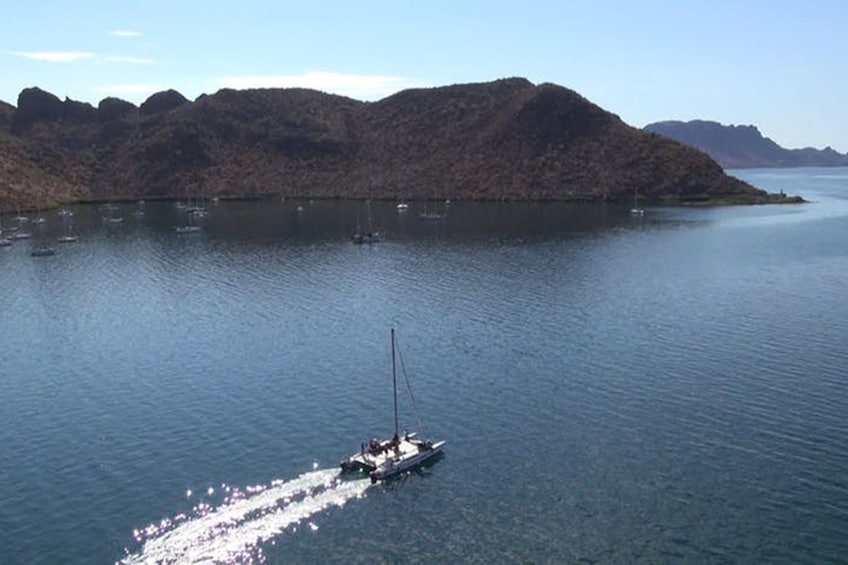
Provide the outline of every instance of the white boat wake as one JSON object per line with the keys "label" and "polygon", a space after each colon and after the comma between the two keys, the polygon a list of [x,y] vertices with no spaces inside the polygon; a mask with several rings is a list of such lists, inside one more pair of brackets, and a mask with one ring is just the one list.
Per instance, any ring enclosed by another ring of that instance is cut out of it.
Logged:
{"label": "white boat wake", "polygon": [[[185,563],[242,563],[263,562],[262,545],[272,540],[294,526],[333,506],[342,506],[350,500],[362,497],[370,485],[369,479],[341,480],[337,470],[319,470],[305,473],[290,481],[274,481],[269,485],[239,489],[223,485],[226,496],[221,504],[215,506],[203,503],[195,507],[191,515],[181,514],[134,532],[135,540],[141,545],[134,551],[129,553],[119,562],[128,565],[151,563],[160,564]],[[309,527],[317,529],[316,525],[310,522]]]}

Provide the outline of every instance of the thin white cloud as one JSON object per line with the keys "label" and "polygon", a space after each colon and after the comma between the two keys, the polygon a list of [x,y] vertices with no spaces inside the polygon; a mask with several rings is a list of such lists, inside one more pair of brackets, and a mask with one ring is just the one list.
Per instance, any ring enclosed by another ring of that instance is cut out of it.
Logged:
{"label": "thin white cloud", "polygon": [[83,51],[39,51],[35,52],[23,51],[11,51],[10,54],[32,60],[62,63],[75,62],[84,59],[93,57],[94,53]]}
{"label": "thin white cloud", "polygon": [[341,95],[363,100],[378,99],[404,89],[416,86],[408,79],[400,77],[369,75],[357,75],[320,71],[311,71],[301,75],[264,75],[230,76],[218,78],[219,87],[239,89],[260,88],[308,88]]}
{"label": "thin white cloud", "polygon": [[114,30],[109,32],[110,35],[118,37],[134,37],[142,35],[141,32],[136,31],[132,30]]}
{"label": "thin white cloud", "polygon": [[105,57],[105,61],[117,63],[140,64],[153,64],[155,60],[148,58],[139,57],[119,56],[111,56]]}

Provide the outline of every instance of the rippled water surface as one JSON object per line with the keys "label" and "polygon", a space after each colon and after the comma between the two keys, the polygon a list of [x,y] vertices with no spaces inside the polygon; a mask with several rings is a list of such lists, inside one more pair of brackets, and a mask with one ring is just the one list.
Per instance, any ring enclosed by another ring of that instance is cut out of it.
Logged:
{"label": "rippled water surface", "polygon": [[[177,235],[173,228],[186,219],[171,203],[147,203],[138,217],[133,203],[105,212],[93,206],[77,207],[70,226],[52,211],[32,237],[0,251],[0,561],[7,563],[362,562],[836,562],[848,556],[848,294],[848,169],[735,171],[758,187],[806,196],[808,205],[698,209],[649,209],[644,217],[630,217],[626,207],[525,204],[412,204],[409,213],[397,214],[393,203],[256,201],[211,203],[200,234]],[[397,328],[401,355],[418,411],[402,393],[402,425],[448,441],[445,456],[430,467],[385,486],[337,476],[336,463],[368,437],[386,435],[392,428],[389,328]],[[348,239],[358,226],[385,232],[379,244],[355,246]],[[53,257],[30,257],[31,246],[50,242],[58,251]],[[419,212],[448,212],[444,222],[422,222]],[[68,228],[81,236],[77,243],[54,244]],[[104,223],[103,214],[124,217],[121,223]]]}

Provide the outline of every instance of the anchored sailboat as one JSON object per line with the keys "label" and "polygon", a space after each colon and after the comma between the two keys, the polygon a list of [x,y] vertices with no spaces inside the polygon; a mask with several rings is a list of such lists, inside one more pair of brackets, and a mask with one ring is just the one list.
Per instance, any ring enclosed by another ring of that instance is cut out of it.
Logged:
{"label": "anchored sailboat", "polygon": [[374,439],[361,444],[360,451],[341,461],[340,465],[343,472],[359,471],[368,473],[372,482],[388,479],[410,469],[417,467],[439,455],[446,441],[433,442],[424,438],[419,438],[416,433],[404,433],[403,437],[399,435],[396,366],[396,346],[394,328],[391,333],[393,398],[394,402],[394,434],[392,438],[383,440]]}
{"label": "anchored sailboat", "polygon": [[633,206],[630,210],[630,214],[636,216],[644,216],[644,209],[638,205],[638,193],[634,190],[634,197]]}
{"label": "anchored sailboat", "polygon": [[381,237],[379,232],[375,231],[373,227],[371,208],[371,199],[366,200],[368,224],[368,230],[364,233],[357,224],[357,231],[352,235],[351,239],[354,244],[363,244],[365,243],[370,244],[379,242]]}
{"label": "anchored sailboat", "polygon": [[1,234],[3,233],[2,229],[2,211],[0,211],[0,247],[7,247],[11,246],[12,242],[11,240]]}

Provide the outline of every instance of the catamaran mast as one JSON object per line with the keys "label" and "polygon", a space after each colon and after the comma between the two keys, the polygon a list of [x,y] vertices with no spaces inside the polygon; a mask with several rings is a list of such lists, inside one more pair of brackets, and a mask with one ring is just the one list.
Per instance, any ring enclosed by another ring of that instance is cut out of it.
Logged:
{"label": "catamaran mast", "polygon": [[397,394],[396,377],[395,345],[394,328],[391,328],[391,340],[392,362],[393,395],[394,405],[394,423],[395,437],[399,437],[398,414]]}

